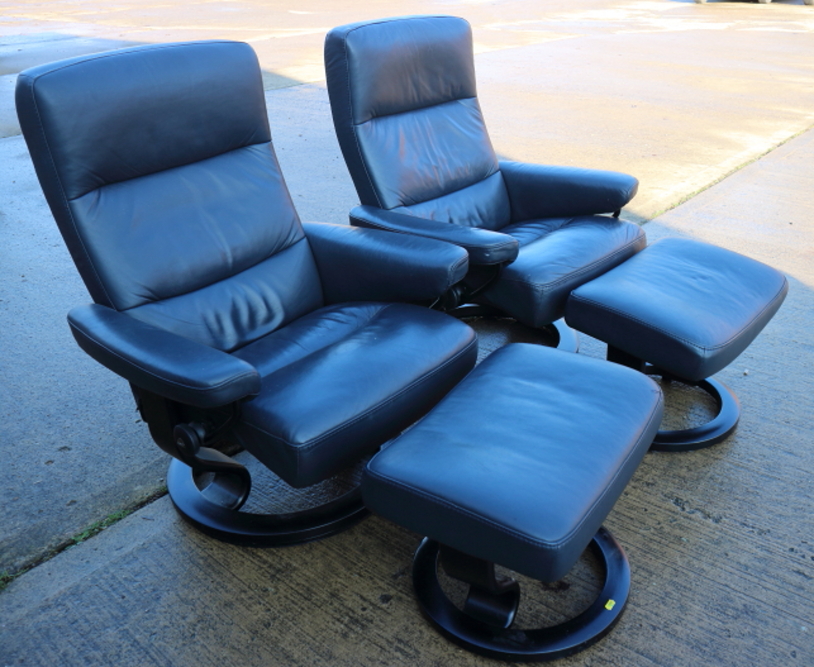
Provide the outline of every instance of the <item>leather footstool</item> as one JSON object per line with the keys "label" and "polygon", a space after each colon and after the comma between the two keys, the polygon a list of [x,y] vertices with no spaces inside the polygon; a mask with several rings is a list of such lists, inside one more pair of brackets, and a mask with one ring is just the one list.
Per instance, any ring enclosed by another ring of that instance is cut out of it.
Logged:
{"label": "leather footstool", "polygon": [[[550,659],[579,651],[607,633],[624,609],[629,585],[629,567],[620,546],[601,525],[649,447],[662,416],[662,396],[657,384],[644,375],[618,365],[536,345],[515,344],[499,349],[479,365],[423,419],[385,447],[369,463],[361,483],[364,502],[372,511],[427,537],[416,554],[413,573],[416,594],[425,614],[450,638],[469,649],[493,657],[510,660]],[[531,630],[510,629],[519,599],[518,583],[495,576],[494,563],[547,583],[566,575],[592,541],[607,569],[604,589],[592,606],[578,617],[556,627]],[[439,562],[447,574],[471,585],[464,609],[454,606],[442,592],[436,573]]]}
{"label": "leather footstool", "polygon": [[613,269],[572,291],[566,306],[566,320],[569,325],[608,344],[608,359],[671,380],[677,380],[703,388],[717,400],[720,409],[717,417],[706,425],[682,431],[660,431],[655,440],[654,449],[695,449],[719,442],[735,429],[739,415],[738,401],[730,390],[710,377],[733,361],[752,341],[777,312],[789,288],[784,275],[771,267],[737,253],[694,240],[671,238],[655,243]]}

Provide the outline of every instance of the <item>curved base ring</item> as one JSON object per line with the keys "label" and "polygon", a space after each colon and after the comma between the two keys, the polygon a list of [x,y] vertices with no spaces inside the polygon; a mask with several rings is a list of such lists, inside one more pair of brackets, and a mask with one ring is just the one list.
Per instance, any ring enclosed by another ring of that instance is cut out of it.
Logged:
{"label": "curved base ring", "polygon": [[[719,443],[730,435],[735,429],[738,423],[740,415],[740,404],[735,394],[724,384],[712,378],[708,378],[697,382],[684,381],[679,378],[670,377],[670,379],[681,382],[690,386],[695,386],[703,390],[715,400],[718,406],[718,412],[712,420],[700,426],[688,429],[658,432],[650,449],[657,451],[687,451],[704,448]],[[661,371],[652,367],[648,367],[645,372],[650,375],[661,375]]]}
{"label": "curved base ring", "polygon": [[581,651],[597,641],[610,631],[621,616],[628,598],[630,583],[630,571],[627,559],[620,545],[606,529],[600,528],[589,546],[601,560],[605,571],[605,578],[602,590],[590,607],[574,618],[555,626],[535,630],[503,629],[485,624],[465,614],[448,599],[441,588],[437,574],[439,544],[427,538],[420,545],[414,557],[413,572],[414,587],[423,613],[446,637],[466,649],[492,658],[509,661],[547,661],[567,656]]}
{"label": "curved base ring", "polygon": [[[568,352],[577,353],[579,349],[579,337],[577,332],[566,324],[565,320],[562,318],[539,328],[547,332],[557,340],[556,349]],[[515,319],[495,308],[488,306],[473,304],[465,304],[447,312],[452,316],[461,319],[479,317],[502,318]]]}
{"label": "curved base ring", "polygon": [[362,503],[360,489],[357,487],[328,503],[314,508],[286,514],[263,515],[237,511],[214,503],[206,499],[196,483],[192,469],[175,458],[171,463],[167,475],[167,484],[170,497],[176,509],[183,518],[202,532],[224,542],[255,547],[269,547],[299,544],[316,540],[338,533],[354,525],[369,514]]}

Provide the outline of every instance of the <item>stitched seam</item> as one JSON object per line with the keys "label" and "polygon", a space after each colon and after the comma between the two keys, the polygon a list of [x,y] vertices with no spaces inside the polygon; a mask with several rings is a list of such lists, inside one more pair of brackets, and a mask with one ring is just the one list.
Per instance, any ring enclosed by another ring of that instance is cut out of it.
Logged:
{"label": "stitched seam", "polygon": [[144,367],[138,363],[124,356],[113,350],[103,343],[91,337],[86,333],[72,324],[70,324],[71,328],[75,331],[79,333],[85,338],[115,357],[145,373],[166,383],[185,388],[201,393],[211,393],[245,378],[253,377],[257,370],[243,371],[238,375],[209,388],[205,388],[194,385],[187,384],[163,377]]}
{"label": "stitched seam", "polygon": [[446,282],[448,287],[447,286],[447,290],[451,284],[455,284],[452,281],[453,276],[459,268],[468,264],[468,256],[463,257],[452,266],[450,268],[447,273],[447,278]]}
{"label": "stitched seam", "polygon": [[454,104],[462,101],[471,100],[477,100],[477,97],[470,96],[451,99],[411,108],[403,111],[398,111],[374,116],[367,120],[361,123],[353,123],[357,126],[360,126],[378,119],[387,118],[425,110],[449,104]]}
{"label": "stitched seam", "polygon": [[[100,60],[113,57],[119,57],[123,55],[118,51],[106,52],[85,56],[81,61],[69,63],[38,75],[35,80],[56,72],[76,66],[78,66],[90,61]],[[149,50],[162,50],[176,48],[184,48],[190,45],[189,43],[183,44],[173,44],[155,45]],[[206,40],[206,43],[231,44],[236,43],[229,40]],[[191,44],[201,44],[205,41],[191,42]]]}
{"label": "stitched seam", "polygon": [[[430,236],[431,232],[425,232],[424,230],[406,231],[394,229],[383,224],[364,218],[353,216],[349,216],[354,220],[358,220],[362,222],[366,225],[381,230],[413,236],[420,236],[431,239],[438,240],[468,249],[492,251],[514,246],[515,239],[513,237],[508,241],[494,242],[490,244],[485,244],[477,245],[472,242],[454,240],[439,239],[435,236]],[[453,228],[458,227],[465,229],[465,228],[449,223]],[[420,220],[425,219],[415,216]],[[492,231],[490,230],[479,230],[482,231]],[[501,232],[494,232],[498,234]]]}
{"label": "stitched seam", "polygon": [[[74,236],[78,241],[88,265],[91,269],[98,285],[105,297],[108,303],[113,304],[114,302],[102,281],[96,266],[92,260],[82,237],[78,232],[77,226],[72,212],[68,204],[73,200],[68,198],[56,167],[51,148],[45,131],[34,90],[35,85],[38,80],[52,74],[72,67],[81,65],[89,61],[101,60],[122,55],[115,52],[109,52],[87,57],[78,62],[70,63],[33,77],[29,86],[34,109],[38,120],[38,124],[48,156],[54,172],[56,181],[64,201],[64,207],[74,232]],[[160,50],[183,47],[187,45],[172,44],[174,45],[155,46],[155,50]],[[229,41],[222,40],[214,43],[223,44],[231,44]]]}
{"label": "stitched seam", "polygon": [[[354,121],[353,101],[351,89],[349,66],[349,59],[347,53],[347,34],[342,42],[346,72],[347,92],[348,100],[349,118],[353,139],[357,150],[358,156],[363,168],[364,172],[379,208],[383,208],[380,197],[374,185],[362,152]],[[357,29],[349,31],[348,35]]]}
{"label": "stitched seam", "polygon": [[577,271],[571,273],[566,276],[551,282],[542,284],[518,279],[502,278],[500,282],[509,282],[519,284],[524,284],[540,288],[543,292],[548,287],[552,288],[564,283],[569,282],[573,277],[582,275],[589,272],[597,266],[605,263],[628,250],[631,245],[641,242],[641,235],[626,244],[613,253],[595,261]]}
{"label": "stitched seam", "polygon": [[385,407],[418,385],[430,379],[470,350],[473,346],[477,345],[477,338],[458,353],[426,375],[417,379],[395,394],[385,402],[378,404],[369,410],[357,416],[353,419],[335,427],[307,445],[298,445],[256,426],[253,428],[297,450],[298,465],[301,452],[307,452],[318,446],[325,440],[330,438],[335,434],[364,419]]}
{"label": "stitched seam", "polygon": [[[449,191],[435,197],[431,197],[425,200],[413,202],[409,204],[401,204],[405,207],[416,206],[445,197],[455,195],[480,184],[491,178],[497,174],[501,174],[499,166],[496,170],[480,180],[461,187],[457,189]],[[466,226],[455,223],[448,223],[451,224],[455,224],[456,226],[466,228]],[[493,230],[484,230],[487,231],[495,231]]]}
{"label": "stitched seam", "polygon": [[787,282],[784,275],[783,284],[780,289],[764,308],[759,311],[748,323],[724,342],[713,346],[707,347],[695,342],[679,336],[662,328],[653,325],[638,318],[631,316],[625,312],[579,295],[572,294],[570,298],[596,307],[621,316],[627,320],[635,322],[651,330],[657,331],[665,335],[674,340],[680,341],[704,351],[711,351],[726,347],[732,342],[748,330],[752,323],[759,319],[765,311],[769,309],[780,297]]}
{"label": "stitched seam", "polygon": [[100,277],[97,268],[91,258],[84,241],[78,230],[63,184],[55,163],[52,150],[45,131],[34,90],[37,80],[45,75],[31,79],[29,88],[34,109],[38,121],[38,125],[47,154],[52,167],[56,183],[62,196],[64,209],[79,245],[98,285],[109,304],[114,303]]}
{"label": "stitched seam", "polygon": [[[284,248],[278,250],[273,254],[264,257],[253,264],[241,270],[208,283],[196,286],[187,291],[143,302],[116,312],[126,313],[142,307],[165,302],[171,299],[180,298],[201,291],[230,279],[240,276],[254,269],[265,262],[293,248],[302,242],[307,241],[307,237],[301,227],[300,228],[303,232],[303,236]],[[250,341],[240,346],[241,347],[254,341]]]}
{"label": "stitched seam", "polygon": [[[246,149],[251,149],[258,146],[272,146],[272,141],[264,141],[244,145],[229,149],[198,160],[160,169],[121,180],[113,181],[106,183],[78,195],[71,199],[66,199],[71,202],[76,201],[94,192],[97,192],[105,188],[125,183],[150,176],[164,173],[216,159],[232,153]],[[282,173],[275,156],[274,159],[278,166],[278,170]]]}
{"label": "stitched seam", "polygon": [[[600,504],[626,464],[637,450],[643,436],[648,428],[644,428],[635,445],[631,450],[604,491],[591,506],[575,527],[560,540],[553,542],[546,542],[532,539],[499,523],[456,505],[450,501],[432,494],[407,485],[381,473],[373,472],[368,468],[368,473],[377,478],[382,482],[446,507],[454,512],[468,517],[478,523],[485,525],[522,542],[540,548],[548,548],[552,550],[560,550],[580,529],[587,520],[596,506]],[[651,412],[646,427],[651,424],[656,414],[655,410]]]}

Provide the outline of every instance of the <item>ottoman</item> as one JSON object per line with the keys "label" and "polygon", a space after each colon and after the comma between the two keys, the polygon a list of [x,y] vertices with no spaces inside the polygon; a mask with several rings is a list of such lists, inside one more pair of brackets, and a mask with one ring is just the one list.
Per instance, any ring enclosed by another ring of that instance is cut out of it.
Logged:
{"label": "ottoman", "polygon": [[[427,415],[372,458],[363,474],[362,493],[366,506],[374,512],[426,537],[414,559],[413,582],[422,610],[443,633],[466,648],[488,656],[510,660],[550,659],[579,651],[607,633],[624,610],[629,584],[629,565],[619,545],[601,525],[649,447],[662,416],[662,391],[650,378],[619,365],[530,344],[512,344],[498,350],[481,363]],[[531,630],[511,628],[519,598],[518,582],[495,576],[495,563],[537,580],[554,582],[568,572],[591,542],[605,564],[605,586],[593,605],[576,618],[555,627]],[[459,609],[443,593],[436,574],[439,563],[450,576],[470,584],[467,604]]]}
{"label": "ottoman", "polygon": [[719,407],[718,415],[708,424],[680,431],[659,431],[653,449],[686,450],[712,445],[728,436],[736,427],[740,412],[737,399],[730,390],[710,376],[727,366],[749,345],[777,311],[786,296],[789,284],[783,274],[762,263],[719,247],[688,239],[672,238],[655,243],[608,272],[574,290],[567,301],[565,319],[570,326],[608,344],[608,359],[669,380],[676,380],[702,388],[714,397]]}

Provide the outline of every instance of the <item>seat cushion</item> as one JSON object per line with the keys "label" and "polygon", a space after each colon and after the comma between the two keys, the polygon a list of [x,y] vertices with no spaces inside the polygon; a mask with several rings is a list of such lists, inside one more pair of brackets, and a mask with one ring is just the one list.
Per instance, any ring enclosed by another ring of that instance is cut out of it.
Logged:
{"label": "seat cushion", "polygon": [[573,566],[600,526],[653,440],[662,416],[662,392],[651,379],[623,366],[535,345],[512,344],[490,355],[420,422],[384,448],[368,464],[361,484],[365,502],[370,509],[408,528],[471,555],[491,561],[544,581],[558,580]]}
{"label": "seat cushion", "polygon": [[569,325],[686,380],[699,381],[716,373],[734,360],[751,342],[776,313],[787,293],[788,284],[784,275],[769,266],[725,249],[693,240],[673,238],[660,241],[609,272],[575,290],[567,301],[566,318]]}
{"label": "seat cushion", "polygon": [[470,327],[440,312],[406,304],[348,303],[322,308],[233,353],[257,368],[262,378],[261,394],[243,406],[243,421],[239,432],[250,452],[288,483],[297,487],[308,486],[331,475],[402,431],[442,398],[474,365],[477,352],[477,338]]}
{"label": "seat cushion", "polygon": [[616,266],[644,248],[646,241],[644,233],[638,225],[603,216],[581,216],[570,218],[556,218],[521,222],[504,227],[500,231],[517,239],[521,245],[517,259],[505,267],[499,280],[479,297],[478,301],[495,307],[527,325],[537,327],[550,323],[562,317],[569,293],[577,287]]}

